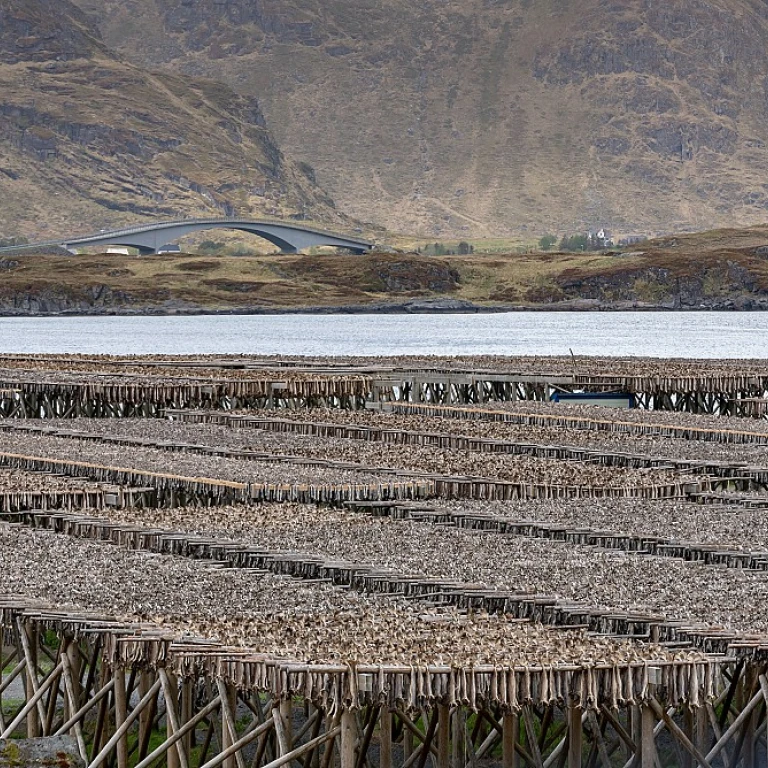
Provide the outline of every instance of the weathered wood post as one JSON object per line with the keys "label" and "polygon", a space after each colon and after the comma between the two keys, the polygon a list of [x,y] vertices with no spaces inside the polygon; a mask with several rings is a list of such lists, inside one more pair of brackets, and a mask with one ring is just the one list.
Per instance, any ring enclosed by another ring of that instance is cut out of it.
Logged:
{"label": "weathered wood post", "polygon": [[503,717],[502,726],[502,758],[503,768],[518,768],[519,762],[516,746],[519,738],[519,715],[512,713],[505,713]]}
{"label": "weathered wood post", "polygon": [[570,703],[567,707],[568,735],[568,768],[581,768],[582,762],[583,741],[582,720],[582,712],[581,708]]}
{"label": "weathered wood post", "polygon": [[[139,718],[139,759],[145,759],[152,729],[152,708],[148,707],[141,711]],[[142,669],[139,679],[138,689],[140,698],[146,696],[153,683],[153,673],[147,669]]]}
{"label": "weathered wood post", "polygon": [[73,700],[70,712],[69,700],[69,696],[64,696],[67,703],[65,707],[66,719],[68,719],[80,708],[82,694],[80,682],[81,678],[82,658],[77,643],[73,638],[68,643],[65,651],[68,661],[68,675],[70,682],[65,688],[71,688],[71,692]]}
{"label": "weathered wood post", "polygon": [[655,735],[655,716],[650,706],[643,704],[641,707],[641,757],[640,768],[656,768],[657,758]]}
{"label": "weathered wood post", "polygon": [[450,709],[448,705],[442,704],[438,704],[438,719],[437,748],[438,752],[437,763],[437,768],[450,768],[450,759],[451,755],[450,748]]}
{"label": "weathered wood post", "polygon": [[287,751],[293,750],[293,699],[289,695],[288,697],[280,701],[279,712],[283,732],[286,744]]}
{"label": "weathered wood post", "polygon": [[[24,678],[24,684],[27,701],[33,696],[38,687],[37,672],[38,658],[39,630],[30,622],[25,622],[21,630],[24,634],[22,641],[24,654],[27,661]],[[26,716],[27,738],[35,738],[41,736],[41,719],[38,707],[33,707]]]}
{"label": "weathered wood post", "polygon": [[[116,665],[113,672],[114,683],[115,711],[115,725],[118,730],[123,724],[127,717],[127,699],[125,669]],[[128,749],[127,734],[119,738],[115,746],[117,758],[117,768],[128,768]]]}
{"label": "weathered wood post", "polygon": [[380,749],[379,768],[392,768],[392,715],[388,707],[385,705],[381,707],[380,720]]}
{"label": "weathered wood post", "polygon": [[[167,676],[167,685],[163,688],[165,699],[166,716],[165,714],[166,738],[170,739],[176,731],[176,716],[178,697],[178,680],[176,675],[163,670]],[[181,763],[178,749],[183,748],[183,742],[179,742],[178,745],[170,747],[166,754],[166,764],[167,768],[181,768]]]}
{"label": "weathered wood post", "polygon": [[[191,720],[193,716],[194,702],[194,682],[192,678],[185,678],[182,683],[181,694],[180,717],[180,725],[182,726]],[[185,735],[181,743],[183,749],[186,755],[189,756],[194,746],[194,729]]]}
{"label": "weathered wood post", "polygon": [[[225,684],[222,699],[222,704],[220,709],[221,715],[221,747],[222,753],[234,744],[237,738],[236,734],[231,734],[227,723],[228,713],[236,711],[236,705],[237,701],[236,692],[236,688],[230,684]],[[223,768],[237,768],[237,762],[235,756],[233,755],[224,759],[221,764]]]}
{"label": "weathered wood post", "polygon": [[342,712],[341,719],[340,768],[355,768],[355,762],[356,728],[354,712],[346,709]]}

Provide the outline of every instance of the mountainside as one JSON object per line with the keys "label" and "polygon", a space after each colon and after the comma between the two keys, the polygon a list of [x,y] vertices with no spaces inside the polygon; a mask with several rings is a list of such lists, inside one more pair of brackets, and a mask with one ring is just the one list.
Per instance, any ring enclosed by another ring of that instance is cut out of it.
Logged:
{"label": "mountainside", "polygon": [[177,217],[190,215],[263,214],[316,217],[329,224],[340,219],[329,197],[320,190],[308,171],[283,156],[269,132],[256,100],[209,80],[152,73],[120,59],[110,50],[85,14],[67,0],[0,0],[0,200],[0,237],[21,236],[40,238],[136,222],[145,217]]}
{"label": "mountainside", "polygon": [[314,166],[319,181],[346,213],[400,230],[459,236],[578,231],[594,225],[629,234],[748,224],[768,220],[768,56],[768,6],[761,0],[345,0],[78,0],[80,7],[98,23],[109,46],[143,64],[150,63],[170,71],[221,78],[242,95],[257,96],[285,154]]}

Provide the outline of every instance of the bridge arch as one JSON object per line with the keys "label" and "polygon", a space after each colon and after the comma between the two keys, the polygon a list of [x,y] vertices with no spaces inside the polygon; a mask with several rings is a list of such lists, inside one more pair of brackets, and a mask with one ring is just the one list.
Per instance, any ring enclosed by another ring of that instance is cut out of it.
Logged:
{"label": "bridge arch", "polygon": [[216,229],[229,229],[247,232],[258,236],[270,242],[286,253],[296,253],[309,247],[330,246],[348,249],[356,253],[364,253],[371,250],[373,243],[359,238],[279,221],[226,218],[228,219],[193,219],[150,224],[59,241],[66,248],[82,246],[119,246],[136,248],[143,254],[156,253],[159,248],[195,232]]}

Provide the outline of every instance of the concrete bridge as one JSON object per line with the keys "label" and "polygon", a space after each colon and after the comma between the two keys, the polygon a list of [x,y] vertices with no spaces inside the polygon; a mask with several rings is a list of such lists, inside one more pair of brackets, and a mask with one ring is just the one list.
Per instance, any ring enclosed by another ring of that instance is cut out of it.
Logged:
{"label": "concrete bridge", "polygon": [[371,250],[374,244],[365,240],[275,220],[256,220],[236,218],[199,218],[149,224],[111,231],[103,231],[97,234],[0,249],[0,252],[16,251],[45,246],[62,246],[69,249],[81,247],[119,246],[137,248],[141,254],[151,254],[191,233],[211,229],[231,229],[252,233],[272,243],[286,253],[296,253],[307,248],[317,246],[328,246],[344,248],[360,254]]}

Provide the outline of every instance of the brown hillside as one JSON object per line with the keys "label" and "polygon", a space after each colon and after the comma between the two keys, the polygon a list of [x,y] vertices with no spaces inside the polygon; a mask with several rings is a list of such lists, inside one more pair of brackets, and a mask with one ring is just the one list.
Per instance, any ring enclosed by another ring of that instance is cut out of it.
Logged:
{"label": "brown hillside", "polygon": [[598,223],[623,233],[677,231],[756,223],[768,220],[768,57],[768,8],[762,0],[448,0],[259,0],[221,0],[214,3],[179,0],[77,0],[99,22],[108,43],[143,63],[149,61],[170,71],[214,75],[244,94],[258,96],[283,151],[316,167],[318,179],[346,213],[400,230],[457,236],[577,231]]}
{"label": "brown hillside", "polygon": [[67,0],[0,0],[0,200],[0,237],[24,235],[35,239],[119,225],[146,217],[175,217],[191,215],[245,214],[306,215],[331,223],[339,218],[330,199],[322,193],[306,171],[282,156],[267,128],[256,100],[208,80],[179,77],[171,73],[153,74],[120,60],[107,48],[84,14]]}
{"label": "brown hillside", "polygon": [[271,255],[244,257],[196,256],[191,254],[139,257],[19,253],[0,257],[0,314],[123,312],[130,313],[208,311],[293,310],[311,307],[335,308],[396,306],[402,309],[565,308],[768,309],[768,231],[768,227],[741,231],[719,231],[647,243],[630,252],[498,254],[479,254],[438,258],[414,254],[320,255]]}

